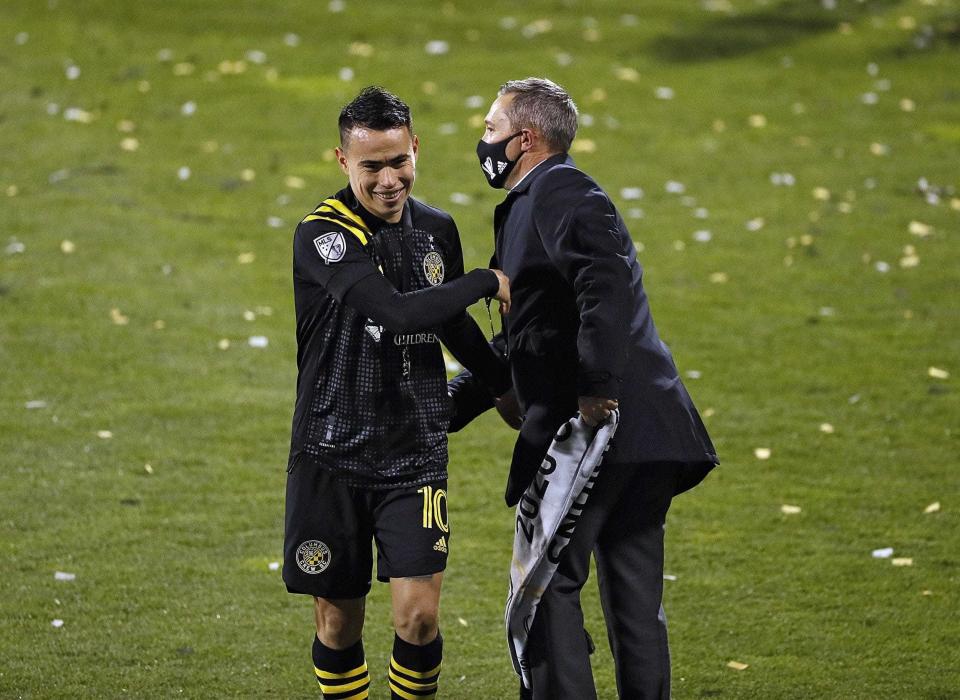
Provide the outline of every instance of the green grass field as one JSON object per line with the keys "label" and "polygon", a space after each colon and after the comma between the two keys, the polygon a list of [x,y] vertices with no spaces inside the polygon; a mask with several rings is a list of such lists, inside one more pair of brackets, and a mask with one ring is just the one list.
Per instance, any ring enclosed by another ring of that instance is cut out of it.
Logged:
{"label": "green grass field", "polygon": [[[366,84],[381,83],[409,101],[422,145],[416,196],[451,211],[461,227],[468,267],[485,265],[492,247],[491,211],[502,196],[485,185],[473,152],[482,115],[503,80],[545,74],[569,88],[584,117],[574,156],[616,199],[638,244],[655,317],[717,444],[723,464],[701,488],[676,500],[668,524],[665,604],[671,623],[675,698],[960,698],[960,191],[960,3],[956,0],[711,0],[468,2],[294,2],[5,0],[0,18],[0,698],[134,697],[318,697],[308,658],[312,623],[309,600],[287,595],[273,563],[281,558],[284,471],[296,377],[289,246],[295,222],[344,181],[332,158],[338,109]],[[500,497],[513,437],[492,415],[451,439],[450,509],[454,534],[442,608],[446,653],[441,695],[452,699],[516,696],[502,626],[512,520]],[[385,586],[375,586],[368,609],[366,643],[378,698],[386,698],[385,668],[392,634]],[[593,660],[601,698],[616,697],[609,651],[603,642]],[[599,643],[605,637],[594,585],[584,600],[589,628]],[[250,347],[250,336],[266,336],[267,348]]]}

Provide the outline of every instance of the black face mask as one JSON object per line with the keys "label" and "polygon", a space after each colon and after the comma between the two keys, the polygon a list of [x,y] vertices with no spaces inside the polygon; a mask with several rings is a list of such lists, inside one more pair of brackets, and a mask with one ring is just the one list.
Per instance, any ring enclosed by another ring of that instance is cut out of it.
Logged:
{"label": "black face mask", "polygon": [[502,188],[507,178],[517,163],[517,160],[509,160],[506,154],[506,149],[509,142],[522,134],[522,130],[498,142],[488,143],[480,139],[476,150],[482,169],[490,186],[496,188]]}

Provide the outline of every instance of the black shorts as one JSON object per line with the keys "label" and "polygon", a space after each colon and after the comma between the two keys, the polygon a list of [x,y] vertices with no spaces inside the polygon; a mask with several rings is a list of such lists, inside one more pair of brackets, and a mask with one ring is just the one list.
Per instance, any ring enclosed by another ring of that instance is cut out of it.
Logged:
{"label": "black shorts", "polygon": [[396,578],[430,575],[445,570],[450,536],[446,499],[446,479],[423,485],[384,490],[361,489],[341,484],[330,472],[306,460],[296,459],[287,479],[283,579],[289,592],[328,598],[355,598],[365,596],[371,588],[372,542],[377,544],[377,579],[383,582]]}

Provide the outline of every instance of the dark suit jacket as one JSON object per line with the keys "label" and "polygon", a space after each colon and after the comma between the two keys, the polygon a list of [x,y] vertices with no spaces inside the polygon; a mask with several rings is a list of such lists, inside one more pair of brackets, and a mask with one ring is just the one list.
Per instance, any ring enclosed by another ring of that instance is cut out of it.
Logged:
{"label": "dark suit jacket", "polygon": [[577,396],[594,396],[618,399],[622,421],[604,463],[683,462],[705,464],[704,473],[718,461],[711,440],[679,376],[668,347],[661,341],[651,316],[635,247],[624,223],[607,194],[564,153],[543,161],[516,186],[495,210],[495,255],[491,266],[501,268],[511,279],[512,308],[504,321],[507,349],[515,388],[526,416],[514,454],[507,494],[508,504],[517,500],[535,472],[556,429],[577,411]]}

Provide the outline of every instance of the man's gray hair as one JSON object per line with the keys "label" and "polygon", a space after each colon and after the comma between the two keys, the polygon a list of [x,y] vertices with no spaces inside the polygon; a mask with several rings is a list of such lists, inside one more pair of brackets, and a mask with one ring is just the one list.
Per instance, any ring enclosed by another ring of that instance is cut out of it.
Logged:
{"label": "man's gray hair", "polygon": [[563,88],[548,79],[530,77],[525,79],[509,81],[501,86],[498,95],[513,94],[514,98],[506,113],[513,129],[534,128],[540,132],[551,149],[567,153],[576,134],[578,123],[578,113],[577,108],[570,96]]}

